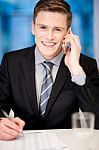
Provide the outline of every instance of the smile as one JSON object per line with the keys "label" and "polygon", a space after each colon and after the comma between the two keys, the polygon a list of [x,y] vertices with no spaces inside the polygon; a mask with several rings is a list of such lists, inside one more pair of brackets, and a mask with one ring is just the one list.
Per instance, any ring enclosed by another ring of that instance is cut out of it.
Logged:
{"label": "smile", "polygon": [[50,47],[52,47],[57,43],[53,42],[46,42],[42,41],[42,44],[45,46]]}

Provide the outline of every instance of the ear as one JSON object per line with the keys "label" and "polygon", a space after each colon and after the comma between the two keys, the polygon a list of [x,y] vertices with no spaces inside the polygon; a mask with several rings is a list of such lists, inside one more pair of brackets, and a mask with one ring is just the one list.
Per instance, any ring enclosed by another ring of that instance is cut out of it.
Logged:
{"label": "ear", "polygon": [[31,30],[33,35],[35,35],[35,25],[33,19],[32,22],[32,29]]}

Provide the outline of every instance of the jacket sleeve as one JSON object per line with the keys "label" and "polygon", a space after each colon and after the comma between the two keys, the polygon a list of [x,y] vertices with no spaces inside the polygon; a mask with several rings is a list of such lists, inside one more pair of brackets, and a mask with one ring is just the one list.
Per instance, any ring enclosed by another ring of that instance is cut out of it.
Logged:
{"label": "jacket sleeve", "polygon": [[0,68],[0,117],[4,117],[3,116],[1,109],[3,109],[7,112],[11,111],[10,110],[10,100],[9,102],[10,98],[10,90],[9,79],[9,75],[7,69],[7,64],[6,55],[4,55]]}
{"label": "jacket sleeve", "polygon": [[76,84],[74,84],[74,88],[76,95],[78,97],[79,103],[78,101],[79,105],[79,106],[82,111],[87,111],[92,112],[96,115],[95,116],[96,119],[95,128],[99,128],[99,74],[96,61],[95,59],[89,59],[91,60],[87,62],[86,65],[82,65],[84,72],[85,70],[86,77],[86,81],[84,85],[82,86],[80,86]]}

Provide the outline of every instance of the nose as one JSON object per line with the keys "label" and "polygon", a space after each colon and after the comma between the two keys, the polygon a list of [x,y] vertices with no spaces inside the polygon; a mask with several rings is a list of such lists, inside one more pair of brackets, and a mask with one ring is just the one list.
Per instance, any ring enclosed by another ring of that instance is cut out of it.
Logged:
{"label": "nose", "polygon": [[48,30],[47,37],[49,40],[53,40],[54,39],[54,35],[53,30]]}

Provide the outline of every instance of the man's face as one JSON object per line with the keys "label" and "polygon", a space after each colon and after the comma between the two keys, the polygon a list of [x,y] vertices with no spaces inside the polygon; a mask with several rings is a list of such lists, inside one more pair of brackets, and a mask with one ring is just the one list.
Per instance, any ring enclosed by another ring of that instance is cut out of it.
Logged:
{"label": "man's face", "polygon": [[55,57],[61,50],[62,42],[67,32],[67,22],[66,15],[59,13],[42,11],[40,12],[39,12],[35,20],[35,24],[33,21],[32,24],[32,32],[35,36],[35,41],[39,51],[44,58],[48,60],[49,60]]}

